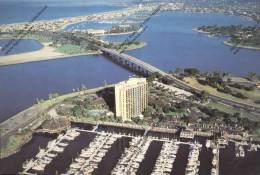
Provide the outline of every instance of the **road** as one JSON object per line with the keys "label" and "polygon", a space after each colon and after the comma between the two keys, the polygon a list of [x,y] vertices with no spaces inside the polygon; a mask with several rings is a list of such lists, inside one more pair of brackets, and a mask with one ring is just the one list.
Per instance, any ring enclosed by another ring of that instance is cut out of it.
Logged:
{"label": "road", "polygon": [[[172,75],[169,74],[139,59],[132,56],[128,55],[124,53],[121,53],[115,50],[108,49],[103,47],[100,47],[100,49],[103,53],[108,54],[113,57],[113,56],[134,64],[151,73],[159,73],[159,74],[172,80],[177,86],[178,87],[188,91],[194,91],[201,94],[202,90],[190,85],[183,81],[178,79]],[[260,113],[260,107],[251,105],[246,103],[236,101],[218,96],[213,94],[209,94],[208,96],[211,100],[221,102],[223,103],[231,106],[240,108],[248,111],[249,110],[253,112]]]}

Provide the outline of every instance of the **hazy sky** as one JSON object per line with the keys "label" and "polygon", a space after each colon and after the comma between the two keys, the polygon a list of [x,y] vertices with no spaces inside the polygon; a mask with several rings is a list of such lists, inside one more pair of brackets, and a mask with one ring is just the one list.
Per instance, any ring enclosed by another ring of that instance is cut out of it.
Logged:
{"label": "hazy sky", "polygon": [[113,5],[117,4],[121,4],[134,1],[135,0],[0,0],[0,2],[19,2],[35,4],[44,4],[52,6],[60,5],[58,6],[69,5],[91,5],[100,4],[104,4],[108,5],[109,4]]}

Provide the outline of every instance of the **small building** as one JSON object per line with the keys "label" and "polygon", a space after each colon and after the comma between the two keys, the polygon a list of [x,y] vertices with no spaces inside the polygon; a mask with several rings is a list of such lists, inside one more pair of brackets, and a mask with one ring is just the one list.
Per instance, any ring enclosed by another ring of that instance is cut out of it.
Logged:
{"label": "small building", "polygon": [[181,130],[180,137],[181,138],[186,138],[193,139],[194,137],[194,132],[190,130],[183,130],[182,132]]}

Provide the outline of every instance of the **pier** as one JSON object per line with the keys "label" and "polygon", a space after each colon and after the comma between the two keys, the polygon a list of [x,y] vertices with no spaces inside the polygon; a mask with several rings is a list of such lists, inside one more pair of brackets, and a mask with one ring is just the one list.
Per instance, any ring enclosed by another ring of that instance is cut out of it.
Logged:
{"label": "pier", "polygon": [[[143,163],[147,161],[146,157],[151,155],[151,150],[149,151],[152,143],[159,142],[161,145],[153,160],[153,164],[151,168],[146,168],[149,173],[156,175],[169,175],[178,173],[180,172],[175,172],[176,162],[184,164],[182,172],[187,175],[196,175],[199,173],[200,163],[199,156],[202,148],[202,144],[192,141],[181,141],[161,136],[157,137],[149,134],[151,128],[147,127],[145,132],[138,135],[134,135],[130,133],[99,131],[97,129],[99,125],[98,124],[89,129],[69,128],[65,134],[60,134],[56,139],[49,142],[45,149],[41,149],[36,155],[34,159],[30,159],[23,164],[23,171],[19,174],[32,174],[45,172],[46,166],[50,164],[54,158],[60,154],[64,154],[64,150],[79,134],[88,133],[95,137],[88,145],[77,150],[78,154],[74,156],[72,161],[63,168],[65,174],[73,174],[77,175],[84,174],[93,174],[99,167],[99,165],[106,156],[112,147],[119,139],[128,138],[130,141],[114,162],[110,169],[112,175],[133,174],[139,174],[147,163]],[[213,141],[208,139],[205,144],[206,148],[212,148],[212,156],[213,154],[211,173],[213,175],[219,175],[219,149],[227,143],[222,140]],[[183,153],[179,154],[184,146],[187,154],[185,157],[185,161],[180,162]],[[238,147],[240,153],[242,149]]]}
{"label": "pier", "polygon": [[93,172],[98,166],[98,163],[100,163],[110,147],[117,139],[121,137],[122,136],[103,133],[102,133],[95,138],[93,142],[90,143],[89,147],[82,150],[80,154],[74,161],[70,166],[70,168],[67,174],[73,174],[77,175],[84,174],[89,174]]}
{"label": "pier", "polygon": [[190,152],[188,156],[188,161],[186,169],[185,174],[190,175],[198,175],[200,163],[199,158],[199,153],[202,146],[201,144],[196,143],[193,145],[191,145],[190,150]]}
{"label": "pier", "polygon": [[70,144],[68,143],[73,140],[81,134],[74,129],[68,129],[66,133],[63,135],[64,134],[60,134],[57,138],[57,139],[50,141],[45,149],[41,149],[35,157],[37,157],[35,159],[31,159],[23,164],[23,168],[24,170],[20,173],[23,174],[32,174],[32,173],[28,171],[39,172],[43,172],[46,166],[47,165],[51,163],[51,162],[58,154],[63,152],[65,147],[66,147]]}
{"label": "pier", "polygon": [[177,150],[178,152],[179,146],[179,145],[173,141],[169,141],[171,142],[165,142],[163,145],[162,149],[158,158],[156,161],[156,163],[154,169],[152,173],[152,175],[170,175],[170,174],[172,170],[174,160],[175,161]]}
{"label": "pier", "polygon": [[[152,141],[158,141],[163,143],[163,147],[162,151],[160,151],[158,159],[156,160],[156,164],[153,173],[156,174],[160,173],[162,171],[169,174],[172,168],[174,160],[180,144],[184,144],[192,146],[200,144],[195,144],[191,142],[183,142],[163,137],[161,138],[150,136],[144,135],[140,136],[136,136],[129,134],[117,133],[101,132],[95,131],[92,129],[88,130],[80,129],[74,129],[78,132],[85,132],[94,133],[97,135],[93,141],[89,145],[89,146],[81,150],[81,152],[70,165],[70,166],[66,174],[77,174],[75,175],[84,174],[90,174],[94,172],[98,168],[98,164],[102,161],[108,151],[116,140],[123,137],[127,137],[131,138],[131,140],[128,147],[126,147],[114,168],[111,172],[111,174],[115,175],[131,173],[136,173],[145,157],[148,149]],[[150,131],[147,128],[147,133]],[[96,128],[96,124],[93,128]]]}

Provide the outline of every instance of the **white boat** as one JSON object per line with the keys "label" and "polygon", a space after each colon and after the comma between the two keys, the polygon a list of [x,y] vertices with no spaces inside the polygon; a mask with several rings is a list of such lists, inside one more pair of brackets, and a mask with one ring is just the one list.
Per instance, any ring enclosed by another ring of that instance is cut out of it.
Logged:
{"label": "white boat", "polygon": [[243,147],[241,146],[239,147],[240,157],[245,157],[245,152]]}
{"label": "white boat", "polygon": [[212,141],[208,140],[206,142],[206,148],[210,148],[211,144],[211,142]]}
{"label": "white boat", "polygon": [[45,165],[46,164],[41,164],[34,166],[32,169],[35,171],[40,171],[40,172],[44,171]]}
{"label": "white boat", "polygon": [[83,166],[79,163],[72,163],[70,166],[70,168],[75,169],[79,169]]}
{"label": "white boat", "polygon": [[58,145],[64,147],[68,146],[70,144],[67,143],[59,142]]}
{"label": "white boat", "polygon": [[30,159],[28,162],[28,160],[23,163],[23,169],[26,169],[30,167],[33,163],[33,159]]}
{"label": "white boat", "polygon": [[63,152],[64,150],[64,148],[62,147],[55,146],[53,149],[53,151],[59,152]]}
{"label": "white boat", "polygon": [[57,154],[49,153],[46,155],[51,158],[53,158],[57,156]]}
{"label": "white boat", "polygon": [[45,149],[40,149],[39,153],[36,155],[36,158],[39,158],[43,157],[45,153]]}
{"label": "white boat", "polygon": [[49,140],[47,147],[49,149],[56,145],[56,141],[54,140],[50,141]]}
{"label": "white boat", "polygon": [[77,158],[76,157],[75,162],[82,163],[86,162],[85,161],[85,159],[81,158]]}

